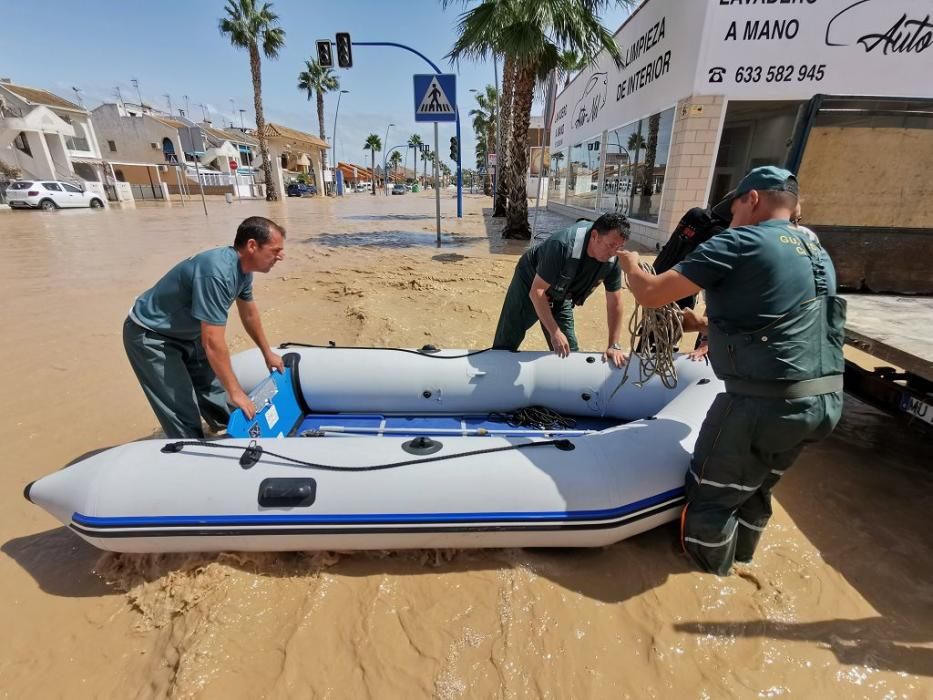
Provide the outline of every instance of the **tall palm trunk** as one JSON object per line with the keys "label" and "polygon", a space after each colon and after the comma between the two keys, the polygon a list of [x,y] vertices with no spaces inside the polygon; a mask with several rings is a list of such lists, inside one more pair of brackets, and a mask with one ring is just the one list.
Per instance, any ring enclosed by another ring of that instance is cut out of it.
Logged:
{"label": "tall palm trunk", "polygon": [[508,209],[508,187],[506,181],[508,179],[509,159],[506,154],[510,147],[513,96],[516,70],[514,59],[506,57],[504,62],[503,71],[502,93],[500,101],[500,123],[501,133],[499,137],[502,153],[496,153],[497,162],[496,166],[497,180],[493,216],[497,217],[506,216]]}
{"label": "tall palm trunk", "polygon": [[258,139],[263,163],[263,170],[265,181],[267,201],[276,201],[278,197],[273,178],[272,164],[270,159],[268,146],[265,133],[265,124],[261,93],[261,64],[258,46],[255,42],[251,42],[249,46],[250,65],[254,95],[254,107]]}
{"label": "tall palm trunk", "polygon": [[[317,112],[319,123],[319,134],[321,139],[326,142],[324,114],[324,96],[322,90],[316,90],[316,100]],[[323,174],[327,169],[327,148],[322,149],[322,159],[321,157],[322,167],[321,179],[323,183]]]}
{"label": "tall palm trunk", "polygon": [[486,154],[486,161],[485,175],[483,185],[483,189],[484,195],[489,196],[493,195],[492,188],[492,181],[488,167],[488,155],[490,148],[493,148],[495,143],[495,135],[496,133],[494,120],[490,119],[490,123],[487,129]]}
{"label": "tall palm trunk", "polygon": [[645,159],[645,174],[639,202],[639,218],[647,220],[650,216],[651,200],[654,193],[654,172],[657,153],[660,119],[660,113],[650,116],[648,122],[648,139],[645,148],[646,152]]}
{"label": "tall palm trunk", "polygon": [[[372,196],[376,196],[376,188],[375,165],[375,153],[374,149],[370,149],[371,151],[371,169],[373,177],[371,178],[372,190]],[[386,173],[384,171],[383,175],[384,179],[386,177]]]}
{"label": "tall palm trunk", "polygon": [[511,120],[511,136],[509,142],[509,165],[506,178],[509,186],[508,195],[507,225],[503,231],[503,237],[529,240],[531,235],[528,219],[528,210],[526,184],[526,173],[528,166],[528,133],[535,81],[535,72],[533,64],[520,68],[515,80]]}

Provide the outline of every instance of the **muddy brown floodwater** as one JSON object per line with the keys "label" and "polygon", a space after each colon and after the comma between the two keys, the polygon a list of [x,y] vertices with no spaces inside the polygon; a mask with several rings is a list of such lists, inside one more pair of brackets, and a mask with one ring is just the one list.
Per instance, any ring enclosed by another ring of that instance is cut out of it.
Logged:
{"label": "muddy brown floodwater", "polygon": [[[933,698],[933,448],[893,420],[850,398],[837,433],[805,453],[777,488],[775,515],[756,561],[726,579],[694,572],[679,552],[672,528],[661,528],[601,550],[506,550],[184,556],[102,555],[22,498],[23,485],[91,449],[155,435],[157,426],[122,352],[121,325],[132,299],[181,258],[211,246],[230,244],[237,222],[249,214],[269,215],[288,227],[287,258],[268,275],[256,275],[256,295],[270,340],[349,344],[483,348],[489,344],[506,285],[523,245],[498,238],[484,197],[467,196],[463,221],[446,218],[444,246],[433,247],[433,200],[428,194],[385,198],[359,194],[338,201],[211,203],[207,220],[198,206],[158,205],[111,211],[0,212],[0,305],[3,396],[0,543],[0,695],[13,698],[284,697],[357,698],[723,698],[730,697]],[[577,323],[583,348],[605,347],[604,306],[596,296],[583,310]],[[234,352],[249,346],[235,320],[227,330]],[[526,347],[544,349],[543,338],[534,330]],[[545,228],[565,223],[548,215]]]}

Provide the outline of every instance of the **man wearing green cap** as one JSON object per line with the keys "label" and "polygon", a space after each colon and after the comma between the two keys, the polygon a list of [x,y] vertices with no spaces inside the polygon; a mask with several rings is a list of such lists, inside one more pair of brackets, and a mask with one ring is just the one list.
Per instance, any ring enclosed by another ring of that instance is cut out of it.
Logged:
{"label": "man wearing green cap", "polygon": [[700,430],[686,482],[687,504],[683,512],[681,538],[684,549],[702,569],[725,576],[735,561],[750,562],[771,512],[771,492],[783,473],[792,465],[805,444],[827,437],[841,416],[845,303],[836,293],[836,273],[825,249],[790,224],[799,196],[797,178],[787,170],[769,165],[751,170],[737,187],[731,203],[732,227],[716,235],[671,269],[654,277],[639,269],[637,254],[621,251],[619,260],[635,299],[644,306],[658,307],[702,290],[706,291],[708,328],[709,339],[709,357],[716,375],[725,382],[725,393],[717,395]]}

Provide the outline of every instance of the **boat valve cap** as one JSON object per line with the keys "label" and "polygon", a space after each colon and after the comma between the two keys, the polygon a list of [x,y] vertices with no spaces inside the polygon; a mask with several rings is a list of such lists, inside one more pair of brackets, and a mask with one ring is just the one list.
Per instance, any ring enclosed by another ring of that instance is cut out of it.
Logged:
{"label": "boat valve cap", "polygon": [[402,444],[402,449],[409,454],[418,455],[425,455],[432,454],[439,451],[443,447],[442,443],[425,436],[419,436]]}

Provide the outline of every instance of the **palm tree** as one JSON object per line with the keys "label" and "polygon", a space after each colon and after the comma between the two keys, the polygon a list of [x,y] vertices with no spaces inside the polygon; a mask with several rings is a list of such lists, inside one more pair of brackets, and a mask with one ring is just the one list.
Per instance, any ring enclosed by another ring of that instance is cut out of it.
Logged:
{"label": "palm tree", "polygon": [[417,160],[418,154],[417,150],[423,142],[419,134],[412,134],[408,142],[408,147],[412,149],[416,149],[413,154],[413,175],[415,180],[417,180]]}
{"label": "palm tree", "polygon": [[580,71],[587,67],[590,61],[587,58],[572,51],[563,51],[560,57],[562,71],[565,76],[564,88],[568,87],[572,79],[572,74]]}
{"label": "palm tree", "polygon": [[[487,170],[487,164],[489,148],[494,147],[496,140],[496,124],[498,92],[494,86],[487,85],[484,92],[477,92],[475,96],[479,108],[471,110],[470,114],[473,118],[473,125],[477,141],[477,149],[482,146],[481,151],[477,150],[477,167]],[[484,194],[488,195],[492,194],[491,179],[487,176],[484,182]]]}
{"label": "palm tree", "polygon": [[249,54],[257,132],[259,142],[266,188],[266,201],[273,201],[278,198],[272,177],[272,166],[267,143],[261,89],[261,68],[260,45],[266,58],[275,59],[285,43],[285,32],[278,24],[278,16],[273,12],[271,3],[264,2],[261,6],[257,6],[256,0],[227,0],[225,11],[227,16],[219,20],[220,33],[227,36],[235,47],[247,49]]}
{"label": "palm tree", "polygon": [[660,122],[660,113],[656,113],[648,118],[648,139],[645,145],[645,156],[644,175],[639,204],[639,218],[646,219],[650,216],[651,199],[654,192],[654,170],[656,161]]}
{"label": "palm tree", "polygon": [[[298,76],[298,83],[297,87],[299,91],[306,92],[308,101],[312,100],[312,95],[316,95],[317,113],[319,125],[319,135],[322,140],[326,140],[324,112],[324,93],[339,90],[339,81],[330,68],[321,66],[317,61],[305,60],[306,70],[300,72]],[[327,170],[327,149],[322,149],[322,172]]]}
{"label": "palm tree", "polygon": [[[372,195],[376,196],[375,160],[375,151],[382,151],[382,143],[380,137],[376,134],[370,134],[367,138],[364,144],[364,150],[369,149],[371,152],[371,169],[374,175],[372,179]],[[385,172],[382,176],[386,177]]]}
{"label": "palm tree", "polygon": [[582,56],[593,57],[603,50],[621,67],[620,53],[611,33],[601,24],[598,12],[609,5],[633,5],[635,0],[483,0],[480,4],[461,15],[458,27],[460,35],[447,57],[453,62],[462,58],[486,58],[491,52],[505,56],[501,113],[504,119],[509,110],[509,131],[501,136],[507,136],[508,158],[500,178],[507,181],[508,193],[507,222],[503,237],[529,239],[531,234],[528,218],[525,178],[528,162],[527,135],[535,85],[543,81],[551,70],[563,72],[562,52],[571,51]]}
{"label": "palm tree", "polygon": [[427,165],[431,158],[431,151],[428,149],[423,149],[421,154],[421,158],[423,165],[423,170],[422,187],[427,181]]}
{"label": "palm tree", "polygon": [[394,173],[394,179],[397,184],[398,181],[398,168],[401,163],[403,159],[402,155],[397,151],[393,151],[388,159],[389,164],[393,167]]}

